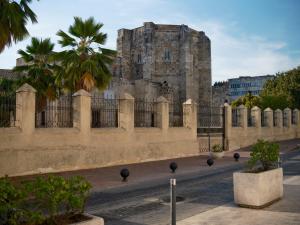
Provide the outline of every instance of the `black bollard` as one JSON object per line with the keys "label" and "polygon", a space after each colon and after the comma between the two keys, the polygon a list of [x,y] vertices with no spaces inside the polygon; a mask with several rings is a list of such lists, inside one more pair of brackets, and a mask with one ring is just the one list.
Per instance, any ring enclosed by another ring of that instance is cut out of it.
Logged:
{"label": "black bollard", "polygon": [[169,166],[173,173],[175,173],[175,171],[178,167],[176,163],[175,162],[171,162]]}
{"label": "black bollard", "polygon": [[120,174],[123,179],[122,181],[125,182],[127,181],[127,178],[129,175],[130,174],[128,169],[127,168],[123,168],[120,172]]}
{"label": "black bollard", "polygon": [[239,153],[234,153],[233,158],[234,156],[235,161],[238,161],[240,157]]}
{"label": "black bollard", "polygon": [[211,158],[210,157],[207,161],[208,166],[212,166],[214,164],[214,160]]}

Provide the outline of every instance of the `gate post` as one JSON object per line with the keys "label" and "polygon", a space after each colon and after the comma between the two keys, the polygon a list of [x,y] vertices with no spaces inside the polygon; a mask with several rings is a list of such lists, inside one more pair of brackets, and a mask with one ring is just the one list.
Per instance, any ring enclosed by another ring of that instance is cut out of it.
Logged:
{"label": "gate post", "polygon": [[188,99],[187,101],[183,103],[183,126],[192,130],[192,131],[196,138],[197,134],[197,106],[192,99]]}

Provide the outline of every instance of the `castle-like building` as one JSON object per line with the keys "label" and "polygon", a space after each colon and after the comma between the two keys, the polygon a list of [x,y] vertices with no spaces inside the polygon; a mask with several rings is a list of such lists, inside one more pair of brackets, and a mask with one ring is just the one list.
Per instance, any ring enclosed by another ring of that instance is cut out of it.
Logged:
{"label": "castle-like building", "polygon": [[146,22],[143,26],[131,30],[127,29],[121,29],[118,31],[117,46],[117,57],[113,69],[113,79],[109,88],[106,93],[114,95],[118,95],[122,92],[127,92],[131,94],[136,98],[154,99],[161,95],[165,96],[169,100],[175,102],[181,102],[190,98],[199,103],[204,104],[210,104],[211,100],[211,52],[210,41],[203,31],[197,31],[185,25],[169,25],[155,24],[152,22]]}

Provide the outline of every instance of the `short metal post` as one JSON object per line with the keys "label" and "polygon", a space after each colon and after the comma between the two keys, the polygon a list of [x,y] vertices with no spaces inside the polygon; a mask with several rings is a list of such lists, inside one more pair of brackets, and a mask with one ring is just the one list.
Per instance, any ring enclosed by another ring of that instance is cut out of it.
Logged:
{"label": "short metal post", "polygon": [[176,179],[170,179],[170,187],[171,189],[170,194],[171,194],[170,198],[171,202],[170,200],[171,212],[171,225],[176,225]]}

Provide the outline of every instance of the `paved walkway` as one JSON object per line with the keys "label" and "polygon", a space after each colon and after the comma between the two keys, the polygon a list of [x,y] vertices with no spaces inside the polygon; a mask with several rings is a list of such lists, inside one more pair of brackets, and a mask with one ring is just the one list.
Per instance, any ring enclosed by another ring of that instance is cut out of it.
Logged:
{"label": "paved walkway", "polygon": [[264,224],[281,225],[300,225],[300,176],[294,176],[286,179],[284,187],[284,196],[282,200],[276,203],[271,206],[261,210],[249,209],[238,207],[233,203],[232,203],[217,207],[213,209],[178,222],[177,225],[242,225],[260,225]]}
{"label": "paved walkway", "polygon": [[[263,225],[267,224],[274,225],[300,225],[300,175],[292,176],[288,175],[284,177],[284,195],[283,199],[277,202],[270,206],[260,210],[243,208],[236,206],[233,202],[228,204],[223,205],[199,214],[183,220],[176,223],[179,225],[247,225]],[[299,155],[291,160],[295,162],[295,163],[299,163],[300,159]]]}

